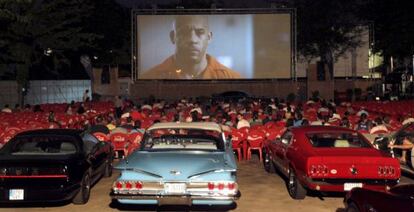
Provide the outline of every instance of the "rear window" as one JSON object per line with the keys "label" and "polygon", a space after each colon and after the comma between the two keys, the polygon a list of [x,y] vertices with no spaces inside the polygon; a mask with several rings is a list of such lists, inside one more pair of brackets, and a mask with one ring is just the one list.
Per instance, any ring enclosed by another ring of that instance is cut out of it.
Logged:
{"label": "rear window", "polygon": [[325,147],[326,148],[368,148],[372,147],[357,133],[347,132],[334,132],[332,133],[311,133],[307,134],[307,137],[309,141],[313,147],[321,148]]}
{"label": "rear window", "polygon": [[213,151],[224,151],[224,144],[220,133],[213,131],[194,129],[156,129],[158,130],[153,130],[146,133],[142,147],[143,150],[150,151],[177,150],[190,150]]}
{"label": "rear window", "polygon": [[15,155],[60,155],[73,154],[77,152],[77,149],[75,143],[76,139],[72,137],[64,136],[35,136],[33,137],[24,137],[16,138],[15,144],[11,150],[11,153]]}

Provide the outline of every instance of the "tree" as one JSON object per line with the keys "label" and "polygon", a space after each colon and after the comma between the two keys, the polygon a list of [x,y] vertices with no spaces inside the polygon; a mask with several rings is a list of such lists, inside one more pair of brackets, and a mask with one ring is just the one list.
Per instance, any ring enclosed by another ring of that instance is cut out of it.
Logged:
{"label": "tree", "polygon": [[91,14],[89,12],[92,8],[91,1],[85,0],[2,0],[0,3],[0,22],[4,27],[0,28],[0,64],[15,64],[16,79],[18,86],[19,103],[22,103],[22,89],[27,85],[29,72],[30,68],[39,63],[46,56],[53,57],[53,61],[56,66],[70,63],[66,56],[69,51],[76,51],[83,47],[92,47],[94,40],[98,38],[96,34],[85,32],[80,23]]}
{"label": "tree", "polygon": [[96,40],[96,45],[92,48],[85,50],[91,54],[97,55],[99,59],[95,60],[95,64],[130,64],[131,22],[131,11],[128,9],[123,7],[113,0],[101,0],[99,1],[92,1],[95,9],[91,12],[91,16],[86,22],[85,20],[84,25],[88,30],[102,36]]}
{"label": "tree", "polygon": [[308,61],[316,58],[320,58],[321,62],[328,65],[331,77],[335,76],[333,65],[337,59],[348,51],[360,46],[362,42],[360,36],[363,31],[363,22],[357,14],[361,5],[365,3],[364,1],[352,0],[347,1],[337,0],[320,0],[316,1],[308,0],[296,0],[293,6],[297,8],[297,31],[298,53]]}
{"label": "tree", "polygon": [[374,30],[374,42],[373,49],[374,53],[379,53],[386,58],[386,63],[391,56],[402,61],[407,60],[411,62],[414,51],[414,16],[412,10],[414,4],[410,1],[394,1],[386,0],[380,1],[370,0],[366,8],[364,8],[364,13],[361,13],[361,16],[366,19],[372,21]]}

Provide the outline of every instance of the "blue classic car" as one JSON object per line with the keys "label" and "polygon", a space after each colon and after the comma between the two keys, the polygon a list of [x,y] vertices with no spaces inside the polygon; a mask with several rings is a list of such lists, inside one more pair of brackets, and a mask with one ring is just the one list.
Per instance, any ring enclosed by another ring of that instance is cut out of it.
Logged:
{"label": "blue classic car", "polygon": [[116,168],[121,170],[121,175],[113,184],[111,194],[112,199],[122,204],[143,204],[166,205],[202,205],[219,206],[232,205],[240,196],[236,179],[236,172],[237,168],[231,144],[225,137],[221,128],[217,123],[157,123],[150,127],[145,134],[140,148],[118,164]]}

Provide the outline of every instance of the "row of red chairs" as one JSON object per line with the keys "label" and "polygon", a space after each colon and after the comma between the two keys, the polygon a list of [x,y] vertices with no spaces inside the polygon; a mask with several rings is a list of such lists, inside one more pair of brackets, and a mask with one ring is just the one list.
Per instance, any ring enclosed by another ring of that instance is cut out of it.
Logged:
{"label": "row of red chairs", "polygon": [[353,107],[357,110],[358,110],[362,107],[364,107],[367,111],[372,112],[374,112],[381,115],[388,115],[393,117],[402,116],[406,116],[414,113],[414,107],[413,109],[414,101],[412,100],[405,100],[403,101],[395,101],[381,102],[377,101],[361,102],[357,102],[353,103]]}
{"label": "row of red chairs", "polygon": [[[62,112],[55,112],[55,118],[56,122],[49,122],[48,118],[49,114],[48,110],[60,108],[67,106],[67,104],[46,104],[41,106],[44,112],[38,112],[24,111],[20,112],[8,113],[0,112],[0,143],[6,143],[16,134],[23,131],[40,129],[61,128],[65,128],[78,129],[82,128],[84,122],[88,121],[93,124],[96,116],[101,115],[106,115],[113,110],[113,104],[110,102],[94,102],[90,104],[90,109],[87,113],[81,115],[77,114],[69,115]],[[60,109],[56,110],[59,111]]]}
{"label": "row of red chairs", "polygon": [[286,130],[285,126],[281,126],[274,122],[268,122],[271,124],[261,125],[255,125],[251,127],[245,127],[238,129],[232,129],[231,134],[232,146],[234,151],[236,151],[239,162],[243,158],[247,160],[251,159],[252,151],[258,151],[260,161],[263,161],[262,149],[266,141],[267,142],[275,139],[279,136]]}

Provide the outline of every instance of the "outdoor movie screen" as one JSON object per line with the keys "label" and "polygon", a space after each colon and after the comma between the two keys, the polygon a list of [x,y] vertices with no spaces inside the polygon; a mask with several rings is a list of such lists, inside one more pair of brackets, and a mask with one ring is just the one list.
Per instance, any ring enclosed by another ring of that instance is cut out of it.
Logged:
{"label": "outdoor movie screen", "polygon": [[137,59],[135,68],[138,72],[138,79],[254,79],[291,78],[292,56],[291,13],[267,13],[265,14],[206,14],[158,15],[136,14],[136,51]]}

